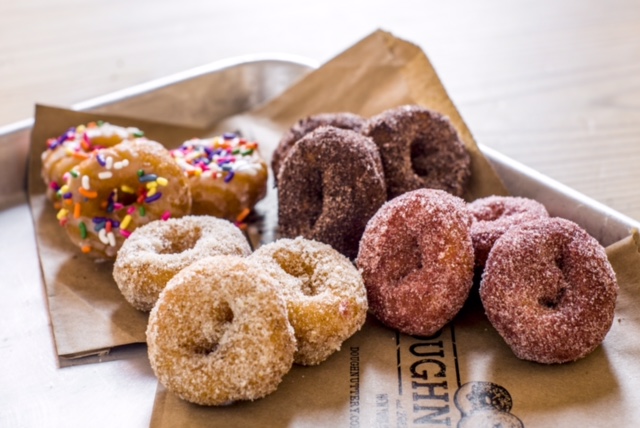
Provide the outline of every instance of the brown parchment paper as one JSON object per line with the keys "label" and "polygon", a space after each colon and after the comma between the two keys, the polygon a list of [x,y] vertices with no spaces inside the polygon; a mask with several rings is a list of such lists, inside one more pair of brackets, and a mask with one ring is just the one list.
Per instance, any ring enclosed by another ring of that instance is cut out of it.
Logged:
{"label": "brown parchment paper", "polygon": [[135,343],[144,343],[147,315],[131,307],[123,298],[112,277],[113,262],[96,262],[78,252],[57,222],[54,209],[45,196],[45,186],[41,179],[41,153],[45,150],[47,138],[63,134],[69,127],[92,121],[103,120],[120,126],[135,126],[145,131],[145,135],[168,146],[176,146],[187,139],[203,133],[202,129],[174,126],[111,115],[86,113],[45,106],[37,106],[30,150],[28,185],[29,197],[36,234],[37,245],[48,301],[48,305],[57,353],[63,360],[104,353],[113,347]]}
{"label": "brown parchment paper", "polygon": [[[477,298],[472,298],[454,321],[432,337],[412,337],[396,333],[371,319],[327,361],[316,367],[293,367],[275,393],[257,401],[210,408],[194,405],[181,400],[159,385],[151,422],[151,427],[307,427],[330,426],[353,427],[411,427],[415,426],[502,427],[574,427],[637,426],[640,422],[640,412],[637,405],[640,395],[640,319],[636,309],[640,301],[640,256],[638,252],[638,235],[634,235],[607,248],[621,288],[614,324],[603,345],[587,358],[571,364],[546,366],[518,360],[488,323]],[[447,94],[427,58],[419,48],[382,31],[377,31],[302,80],[281,96],[259,109],[230,119],[219,125],[220,130],[238,129],[272,149],[283,131],[301,117],[318,112],[351,111],[367,116],[399,104],[418,103],[448,114],[473,155],[473,184],[466,198],[470,200],[490,194],[505,194],[504,187],[476,146],[472,136]],[[274,192],[259,208],[267,218],[274,213]]]}

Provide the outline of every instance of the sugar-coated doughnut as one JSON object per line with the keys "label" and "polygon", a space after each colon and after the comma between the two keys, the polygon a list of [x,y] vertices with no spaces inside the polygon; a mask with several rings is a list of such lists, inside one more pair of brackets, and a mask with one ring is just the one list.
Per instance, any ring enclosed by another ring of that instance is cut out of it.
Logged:
{"label": "sugar-coated doughnut", "polygon": [[463,200],[444,191],[433,189],[419,189],[402,195],[386,203],[369,222],[363,235],[357,260],[357,265],[363,276],[371,312],[383,323],[404,333],[427,336],[435,333],[453,318],[462,307],[469,294],[473,281],[474,257],[470,229],[472,221]]}
{"label": "sugar-coated doughnut", "polygon": [[339,112],[337,113],[322,113],[314,115],[301,119],[288,130],[282,137],[276,149],[273,154],[271,164],[274,175],[277,178],[282,163],[295,143],[301,138],[321,126],[332,126],[338,128],[352,130],[359,133],[365,122],[364,118],[356,114],[347,112]]}
{"label": "sugar-coated doughnut", "polygon": [[371,137],[380,150],[387,186],[388,200],[406,192],[422,188],[434,188],[444,190],[461,198],[464,194],[471,174],[470,165],[470,157],[465,146],[447,117],[418,105],[407,105],[385,111],[369,119],[362,131],[364,135]]}
{"label": "sugar-coated doughnut", "polygon": [[279,289],[287,305],[289,320],[294,329],[298,347],[294,360],[297,364],[310,365],[319,364],[340,348],[343,342],[361,328],[366,319],[367,307],[366,291],[360,273],[347,258],[326,244],[299,237],[295,239],[282,239],[261,247],[249,257],[249,261],[256,263],[279,283]]}
{"label": "sugar-coated doughnut", "polygon": [[229,221],[209,216],[185,216],[164,221],[157,220],[135,229],[119,250],[114,265],[113,276],[120,290],[127,301],[136,308],[143,311],[150,311],[157,300],[160,293],[172,277],[183,268],[204,257],[218,255],[230,255],[247,256],[252,252],[249,243],[240,230]]}
{"label": "sugar-coated doughnut", "polygon": [[154,220],[183,216],[189,213],[191,202],[190,192],[186,178],[167,150],[159,143],[144,139],[124,140],[113,147],[94,150],[90,156],[65,174],[65,183],[57,191],[62,203],[56,217],[73,242],[79,246],[83,252],[97,258],[115,258],[118,249],[135,228]]}
{"label": "sugar-coated doughnut", "polygon": [[511,227],[539,218],[548,218],[549,215],[544,205],[532,199],[522,197],[504,196],[491,196],[479,199],[468,204],[468,209],[474,220],[471,231],[475,254],[475,263],[477,268],[482,268],[495,241]]}
{"label": "sugar-coated doughnut", "polygon": [[47,148],[42,154],[42,177],[47,187],[47,194],[52,201],[57,199],[59,189],[64,183],[63,176],[76,165],[88,158],[93,151],[105,147],[111,147],[127,139],[143,137],[144,133],[139,128],[118,126],[102,121],[98,121],[72,127],[58,137],[47,139]]}
{"label": "sugar-coated doughnut", "polygon": [[386,198],[385,184],[379,154],[376,147],[370,139],[353,131],[330,127],[320,127],[296,142],[281,166],[278,182],[279,216],[279,231],[281,236],[292,238],[299,236],[324,242],[350,258],[357,256],[359,242],[367,222],[384,202]]}
{"label": "sugar-coated doughnut", "polygon": [[287,319],[287,310],[284,302],[277,294],[275,281],[258,267],[237,256],[214,256],[197,261],[181,271],[170,280],[150,314],[147,332],[148,353],[152,368],[161,383],[168,389],[187,401],[203,405],[221,405],[241,400],[254,400],[273,392],[292,366],[295,343],[293,330]]}
{"label": "sugar-coated doughnut", "polygon": [[612,325],[618,288],[615,275],[603,248],[595,239],[573,222],[558,218],[535,220],[510,228],[495,243],[488,257],[480,287],[480,295],[487,317],[518,358],[547,364],[570,362],[586,356],[600,344]]}
{"label": "sugar-coated doughnut", "polygon": [[222,135],[205,139],[192,139],[183,143],[180,148],[171,151],[172,155],[188,177],[193,200],[192,213],[198,215],[210,215],[235,221],[239,215],[252,209],[256,203],[265,196],[267,187],[268,167],[260,155],[258,143],[243,138],[233,133],[226,133]]}

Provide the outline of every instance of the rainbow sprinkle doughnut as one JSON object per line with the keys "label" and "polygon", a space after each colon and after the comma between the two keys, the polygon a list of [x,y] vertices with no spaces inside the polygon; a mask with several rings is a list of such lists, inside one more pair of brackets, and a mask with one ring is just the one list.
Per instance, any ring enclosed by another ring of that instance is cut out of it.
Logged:
{"label": "rainbow sprinkle doughnut", "polygon": [[267,166],[258,151],[258,143],[241,138],[233,132],[207,139],[192,139],[183,143],[181,147],[170,152],[185,174],[191,187],[193,203],[192,212],[197,215],[210,215],[231,220],[237,220],[238,216],[246,215],[257,202],[265,196],[266,192],[268,174]]}

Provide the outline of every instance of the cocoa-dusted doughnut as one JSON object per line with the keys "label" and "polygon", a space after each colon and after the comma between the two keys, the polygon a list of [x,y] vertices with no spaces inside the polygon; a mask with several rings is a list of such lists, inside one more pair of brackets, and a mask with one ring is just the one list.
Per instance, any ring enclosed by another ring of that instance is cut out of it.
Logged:
{"label": "cocoa-dusted doughnut", "polygon": [[143,131],[134,127],[124,127],[111,124],[107,122],[97,121],[72,127],[56,138],[47,139],[47,148],[42,154],[42,177],[47,187],[47,196],[54,201],[60,198],[59,189],[64,183],[63,176],[76,165],[88,158],[93,151],[102,148],[111,147],[127,139],[138,138],[144,135]]}
{"label": "cocoa-dusted doughnut", "polygon": [[221,405],[240,400],[254,400],[273,392],[292,366],[295,343],[293,330],[287,319],[287,310],[284,302],[277,294],[275,281],[258,267],[237,256],[216,256],[202,259],[185,268],[170,280],[150,314],[146,335],[151,366],[159,380],[166,388],[185,400],[203,405]]}
{"label": "cocoa-dusted doughnut", "polygon": [[326,244],[299,237],[295,239],[282,239],[261,247],[247,259],[258,264],[279,283],[279,290],[287,304],[289,320],[294,329],[298,348],[293,358],[296,363],[306,365],[316,365],[325,360],[336,351],[340,349],[342,343],[362,327],[366,319],[367,307],[366,291],[360,273],[347,258]]}
{"label": "cocoa-dusted doughnut", "polygon": [[496,241],[486,263],[480,287],[480,295],[487,317],[518,358],[547,364],[570,362],[586,356],[601,343],[612,324],[618,288],[615,275],[603,248],[595,239],[573,222],[558,218],[534,220],[511,228]]}
{"label": "cocoa-dusted doughnut", "polygon": [[421,188],[434,188],[443,190],[460,197],[464,195],[470,176],[470,157],[467,150],[449,119],[441,114],[417,105],[406,105],[385,111],[369,120],[361,132],[365,135],[371,137],[380,150],[387,186],[388,200],[406,192]]}
{"label": "cocoa-dusted doughnut", "polygon": [[473,281],[473,248],[470,234],[471,220],[463,200],[444,191],[433,189],[419,189],[402,195],[386,203],[368,223],[360,244],[357,264],[363,276],[371,312],[386,325],[408,334],[429,336],[435,333],[455,316],[462,307],[469,294]]}
{"label": "cocoa-dusted doughnut", "polygon": [[468,204],[468,209],[474,220],[471,231],[475,254],[475,261],[476,267],[481,268],[485,265],[488,255],[495,241],[511,227],[539,218],[548,218],[549,215],[544,205],[532,199],[522,197],[504,196],[491,196],[479,199]]}
{"label": "cocoa-dusted doughnut", "polygon": [[65,174],[65,182],[58,191],[62,202],[57,218],[72,240],[85,253],[97,258],[115,258],[118,249],[135,228],[154,220],[183,216],[189,213],[191,205],[191,197],[186,178],[167,150],[159,143],[144,139],[124,140],[113,147],[94,150],[90,156]]}
{"label": "cocoa-dusted doughnut", "polygon": [[240,230],[229,221],[209,216],[186,216],[179,218],[154,221],[135,229],[119,250],[114,265],[113,276],[120,290],[127,301],[136,308],[143,311],[150,311],[169,280],[178,272],[195,261],[208,256],[221,255],[230,255],[247,256],[252,252],[248,242]]}
{"label": "cocoa-dusted doughnut", "polygon": [[337,113],[322,113],[310,116],[300,120],[287,131],[283,136],[273,154],[271,165],[276,179],[281,165],[290,150],[299,139],[321,126],[332,126],[338,128],[352,130],[359,133],[365,122],[364,118],[353,113],[345,112],[339,112]]}
{"label": "cocoa-dusted doughnut", "polygon": [[196,215],[210,215],[234,221],[244,212],[251,210],[257,202],[265,196],[267,187],[268,169],[258,150],[258,143],[242,138],[234,133],[226,133],[222,135],[205,139],[192,139],[183,143],[180,148],[172,150],[171,154],[187,176],[192,194],[192,213]]}
{"label": "cocoa-dusted doughnut", "polygon": [[385,201],[385,184],[379,154],[376,147],[370,139],[352,131],[329,127],[320,127],[299,140],[290,151],[280,170],[278,190],[279,206],[279,231],[281,236],[293,238],[299,236],[327,243],[349,258],[353,258],[357,255],[359,241],[368,220]]}

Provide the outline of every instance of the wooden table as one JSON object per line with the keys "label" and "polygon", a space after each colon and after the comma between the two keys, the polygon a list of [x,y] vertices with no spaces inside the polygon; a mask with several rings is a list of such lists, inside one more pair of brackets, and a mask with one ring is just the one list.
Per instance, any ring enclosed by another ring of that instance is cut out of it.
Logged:
{"label": "wooden table", "polygon": [[[640,155],[640,2],[631,0],[458,1],[451,2],[415,1],[332,1],[316,2],[258,1],[214,2],[194,0],[116,1],[60,0],[55,2],[27,0],[0,3],[0,127],[31,116],[35,102],[64,106],[219,59],[250,53],[285,52],[325,61],[379,27],[423,47],[479,142],[502,152],[634,218],[640,220],[640,193],[635,192],[635,183],[640,181],[640,169],[634,166]],[[156,383],[143,351],[119,361],[59,369],[55,356],[38,266],[16,266],[0,280],[0,358],[4,368],[0,377],[0,426],[148,426]],[[15,204],[3,208],[0,214],[17,227],[0,231],[0,256],[35,253],[30,217],[18,195]]]}

